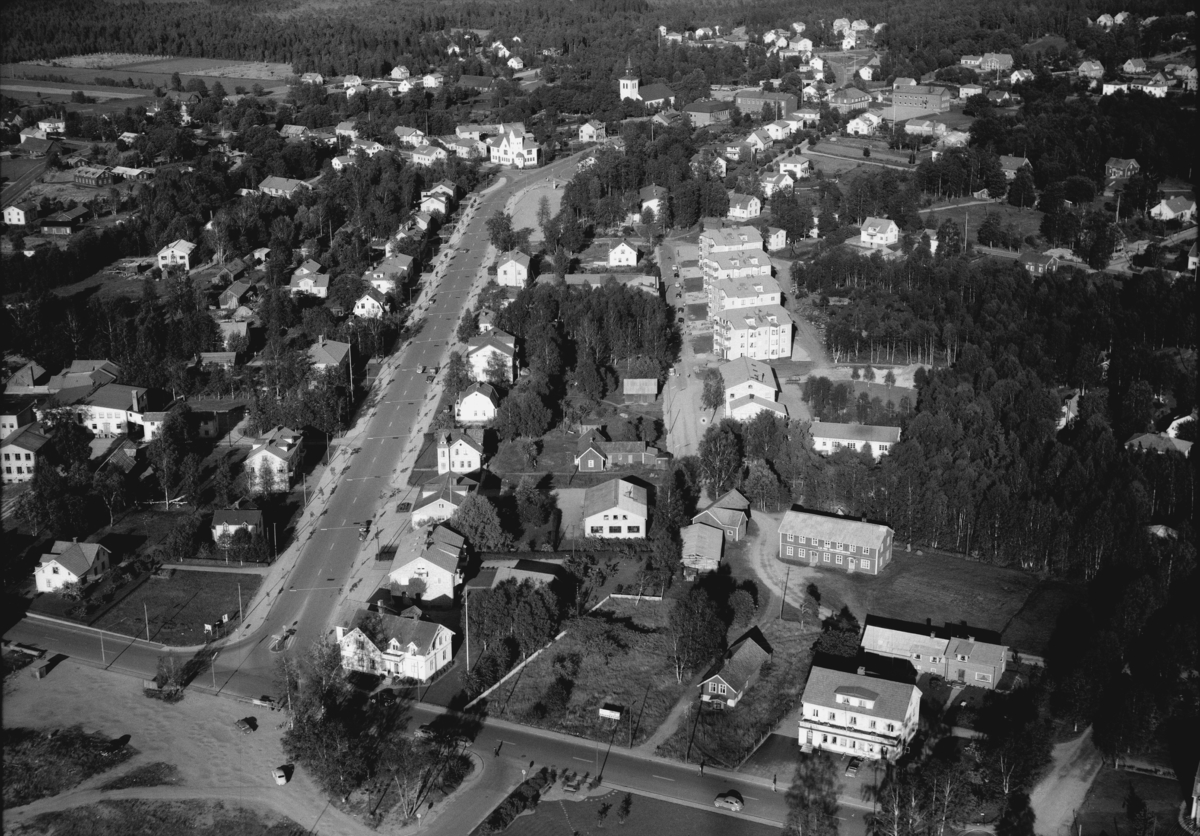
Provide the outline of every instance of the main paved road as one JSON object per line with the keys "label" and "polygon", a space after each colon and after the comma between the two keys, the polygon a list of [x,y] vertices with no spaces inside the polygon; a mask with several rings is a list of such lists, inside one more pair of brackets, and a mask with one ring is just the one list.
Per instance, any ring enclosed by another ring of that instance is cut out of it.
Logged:
{"label": "main paved road", "polygon": [[[408,444],[430,389],[441,383],[428,383],[420,368],[441,365],[456,332],[467,298],[484,260],[488,242],[485,221],[523,187],[546,178],[569,175],[578,161],[570,156],[541,169],[505,173],[505,184],[473,199],[478,202],[469,222],[460,222],[463,230],[456,250],[424,309],[424,327],[393,357],[393,379],[376,393],[377,406],[358,447],[333,462],[333,467],[345,467],[319,524],[303,547],[281,592],[272,600],[269,612],[250,636],[221,647],[213,680],[220,691],[243,697],[257,697],[273,693],[274,653],[270,652],[271,638],[294,628],[293,647],[304,647],[325,635],[361,548],[357,533],[362,522],[374,519]],[[164,645],[67,625],[28,617],[5,634],[5,638],[147,678],[154,677],[159,657],[170,652]]]}

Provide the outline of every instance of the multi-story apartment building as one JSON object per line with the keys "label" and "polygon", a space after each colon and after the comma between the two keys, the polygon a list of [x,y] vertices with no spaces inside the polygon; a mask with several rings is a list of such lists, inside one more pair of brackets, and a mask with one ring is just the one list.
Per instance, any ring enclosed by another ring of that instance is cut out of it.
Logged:
{"label": "multi-story apartment building", "polygon": [[804,752],[817,749],[869,759],[893,761],[903,753],[918,728],[921,691],[916,686],[867,676],[861,667],[856,674],[815,666],[811,670],[802,698],[802,710],[798,722],[798,740]]}
{"label": "multi-story apartment building", "polygon": [[790,315],[782,306],[777,304],[733,309],[719,312],[714,321],[714,351],[723,359],[732,360],[743,356],[758,360],[790,358],[792,353],[793,325]]}

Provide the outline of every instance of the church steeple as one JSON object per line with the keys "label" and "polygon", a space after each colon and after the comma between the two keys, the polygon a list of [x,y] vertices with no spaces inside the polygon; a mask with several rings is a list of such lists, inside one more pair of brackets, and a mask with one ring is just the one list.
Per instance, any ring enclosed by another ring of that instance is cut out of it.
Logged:
{"label": "church steeple", "polygon": [[627,54],[625,74],[620,78],[619,83],[620,99],[623,100],[627,99],[640,100],[639,87],[640,79],[634,74],[631,59]]}

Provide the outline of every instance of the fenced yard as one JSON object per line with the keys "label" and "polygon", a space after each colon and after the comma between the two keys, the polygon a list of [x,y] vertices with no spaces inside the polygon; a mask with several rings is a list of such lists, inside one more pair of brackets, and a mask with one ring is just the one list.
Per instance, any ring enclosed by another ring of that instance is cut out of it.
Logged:
{"label": "fenced yard", "polygon": [[[489,696],[489,714],[595,740],[628,745],[631,736],[635,745],[654,733],[688,686],[677,682],[671,659],[669,642],[664,631],[667,610],[663,602],[610,601],[586,619],[603,620],[612,639],[606,647],[589,646],[567,628],[569,633]],[[622,707],[626,712],[620,721],[599,718],[599,708],[607,702]]]}

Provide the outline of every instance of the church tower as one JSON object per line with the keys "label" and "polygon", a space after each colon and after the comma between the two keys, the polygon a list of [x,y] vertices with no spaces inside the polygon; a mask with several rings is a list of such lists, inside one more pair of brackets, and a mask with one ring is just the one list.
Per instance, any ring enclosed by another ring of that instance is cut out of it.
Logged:
{"label": "church tower", "polygon": [[620,100],[628,99],[638,101],[641,99],[639,92],[639,78],[633,74],[631,60],[627,55],[627,63],[625,73],[619,80],[620,90]]}

